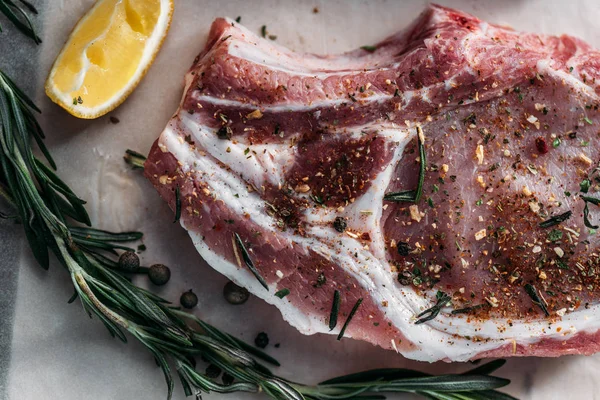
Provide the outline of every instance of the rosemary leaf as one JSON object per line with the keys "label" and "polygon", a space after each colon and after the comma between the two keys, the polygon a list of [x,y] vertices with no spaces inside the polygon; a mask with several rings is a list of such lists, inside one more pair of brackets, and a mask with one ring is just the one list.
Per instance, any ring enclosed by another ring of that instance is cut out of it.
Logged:
{"label": "rosemary leaf", "polygon": [[181,216],[181,205],[180,192],[180,188],[178,185],[175,190],[175,204],[176,208],[175,213],[175,217],[173,223],[174,223],[178,222]]}
{"label": "rosemary leaf", "polygon": [[342,328],[337,337],[337,340],[341,340],[343,337],[345,332],[356,312],[361,304],[363,300],[363,298],[359,298],[353,307],[344,324]]}
{"label": "rosemary leaf", "polygon": [[571,217],[572,213],[572,211],[568,211],[561,214],[552,217],[540,223],[539,226],[542,228],[546,228],[554,226],[560,224],[560,223],[565,221]]}
{"label": "rosemary leaf", "polygon": [[244,244],[242,240],[238,234],[234,233],[235,242],[242,254],[242,257],[246,265],[262,286],[267,290],[269,290],[268,286],[266,282],[254,265]]}
{"label": "rosemary leaf", "polygon": [[396,202],[409,202],[418,203],[422,197],[423,187],[426,171],[427,164],[423,132],[420,126],[416,127],[419,152],[419,158],[420,166],[417,187],[415,190],[408,190],[397,192],[388,193],[384,195],[384,200]]}
{"label": "rosemary leaf", "polygon": [[527,294],[531,297],[533,304],[537,305],[544,313],[547,317],[550,315],[542,299],[540,298],[538,290],[532,285],[527,283],[524,287]]}
{"label": "rosemary leaf", "polygon": [[[25,11],[11,0],[0,0],[0,10],[7,18],[11,22],[23,33],[32,39],[33,39],[36,44],[40,44],[42,41],[37,35],[30,19]],[[23,0],[20,0],[30,12],[37,14],[37,10],[29,3]]]}
{"label": "rosemary leaf", "polygon": [[146,160],[146,157],[142,154],[133,150],[127,149],[123,158],[124,158],[125,162],[130,165],[134,169],[144,169],[144,164]]}
{"label": "rosemary leaf", "polygon": [[335,290],[334,293],[333,301],[329,319],[329,330],[331,331],[336,327],[337,323],[340,305],[340,292],[337,290]]}

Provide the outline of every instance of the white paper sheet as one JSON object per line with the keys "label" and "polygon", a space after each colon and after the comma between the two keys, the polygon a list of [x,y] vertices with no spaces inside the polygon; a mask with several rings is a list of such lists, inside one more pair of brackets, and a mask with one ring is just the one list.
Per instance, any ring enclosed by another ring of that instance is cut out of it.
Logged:
{"label": "white paper sheet", "polygon": [[[177,107],[182,92],[183,76],[204,44],[211,21],[217,16],[242,17],[241,23],[258,32],[263,24],[277,37],[277,42],[298,51],[333,53],[373,43],[404,27],[422,11],[427,1],[340,1],[313,0],[217,1],[177,0],[172,27],[163,48],[147,76],[128,100],[111,115],[119,118],[120,124],[110,124],[108,116],[92,121],[76,120],[43,96],[43,81],[52,62],[75,22],[93,4],[92,0],[50,0],[41,16],[43,28],[42,56],[37,69],[37,103],[43,110],[41,121],[48,136],[48,144],[58,163],[61,176],[81,196],[89,201],[87,206],[96,227],[114,230],[143,230],[148,250],[141,255],[144,264],[159,262],[172,266],[173,280],[158,293],[175,302],[183,291],[193,288],[200,300],[196,313],[215,325],[250,341],[262,330],[268,331],[271,342],[267,350],[283,363],[276,373],[295,380],[312,383],[336,375],[374,367],[410,367],[432,372],[453,371],[462,366],[411,362],[394,353],[350,340],[337,341],[331,336],[303,336],[285,323],[276,309],[254,298],[242,306],[233,307],[225,302],[221,293],[225,280],[203,262],[180,226],[172,223],[172,213],[140,174],[126,167],[122,159],[124,149],[131,148],[146,153]],[[88,319],[79,304],[66,305],[72,291],[67,274],[57,263],[47,273],[36,266],[25,247],[21,258],[8,384],[9,400],[82,399],[164,399],[166,392],[163,377],[150,355],[132,340],[126,345],[112,339],[99,321]],[[439,1],[472,13],[486,20],[510,25],[520,30],[575,34],[600,48],[600,1],[497,0],[493,1]],[[600,356],[551,359],[513,359],[498,373],[514,380],[506,391],[523,399],[562,399],[566,398],[599,399]],[[233,394],[231,399],[256,397]],[[185,398],[177,387],[175,399]],[[14,62],[26,62],[19,53]]]}

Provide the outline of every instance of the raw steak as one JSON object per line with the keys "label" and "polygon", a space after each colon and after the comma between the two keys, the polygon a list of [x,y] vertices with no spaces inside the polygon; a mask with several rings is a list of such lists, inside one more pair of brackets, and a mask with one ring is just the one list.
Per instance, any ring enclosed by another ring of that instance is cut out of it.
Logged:
{"label": "raw steak", "polygon": [[[338,333],[359,299],[363,299],[345,331],[345,336],[368,341],[418,360],[465,360],[491,356],[589,354],[600,350],[598,239],[595,224],[600,216],[597,198],[600,121],[598,109],[600,54],[578,38],[516,32],[451,9],[431,5],[409,28],[375,45],[333,57],[294,53],[258,36],[229,19],[217,19],[212,26],[206,46],[186,76],[185,93],[179,109],[152,148],[144,172],[173,210],[180,204],[181,221],[203,258],[214,268],[279,309],[285,319],[303,333]],[[336,289],[340,293],[339,314],[332,311]],[[330,331],[330,315],[338,315],[336,327]]]}

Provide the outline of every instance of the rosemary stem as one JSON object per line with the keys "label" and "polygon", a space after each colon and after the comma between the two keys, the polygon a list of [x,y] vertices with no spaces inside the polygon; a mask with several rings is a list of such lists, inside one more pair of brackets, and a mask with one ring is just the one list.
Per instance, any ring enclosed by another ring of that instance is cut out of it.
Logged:
{"label": "rosemary stem", "polygon": [[80,290],[88,296],[91,301],[107,318],[129,331],[130,327],[130,323],[119,315],[108,308],[100,301],[98,299],[87,283],[86,278],[87,273],[84,270],[75,259],[74,260],[66,247],[66,244],[62,238],[56,237],[58,247],[72,278],[73,284],[77,291]]}

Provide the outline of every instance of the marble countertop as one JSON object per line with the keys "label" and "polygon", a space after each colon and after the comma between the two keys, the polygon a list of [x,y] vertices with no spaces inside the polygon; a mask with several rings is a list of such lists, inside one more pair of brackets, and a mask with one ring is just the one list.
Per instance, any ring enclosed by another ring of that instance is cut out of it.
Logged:
{"label": "marble countertop", "polygon": [[[95,226],[110,230],[143,230],[147,249],[141,256],[145,264],[160,262],[172,266],[173,280],[157,293],[175,301],[181,292],[193,288],[201,302],[195,313],[216,325],[251,342],[259,331],[268,331],[272,344],[281,343],[279,349],[271,345],[266,349],[283,363],[276,373],[311,383],[336,375],[374,367],[409,367],[437,373],[453,371],[465,365],[417,363],[365,343],[348,340],[338,342],[332,336],[303,336],[284,322],[276,309],[254,298],[241,307],[228,306],[221,293],[226,280],[204,263],[181,227],[172,223],[172,214],[145,179],[125,166],[121,158],[126,147],[146,152],[179,104],[184,74],[204,44],[211,21],[217,16],[242,17],[242,23],[257,32],[265,23],[280,44],[296,50],[330,54],[375,42],[407,25],[423,10],[427,1],[384,1],[301,0],[223,1],[177,0],[171,32],[148,75],[129,99],[111,114],[122,121],[114,126],[106,116],[93,121],[75,120],[43,96],[43,82],[53,60],[77,19],[92,5],[92,0],[37,0],[41,15],[35,19],[45,43],[37,47],[22,38],[4,19],[0,19],[5,32],[0,34],[0,66],[31,94],[43,111],[40,120],[47,134],[49,147],[56,159],[61,176],[85,200]],[[164,399],[166,391],[162,375],[149,354],[132,340],[127,346],[111,338],[99,321],[88,319],[79,304],[66,304],[73,291],[65,270],[55,262],[47,272],[36,266],[24,243],[19,225],[0,220],[0,397],[10,400],[81,399]],[[473,13],[484,20],[510,25],[519,30],[574,34],[600,48],[600,31],[596,25],[600,14],[600,1],[507,0],[503,1],[449,0],[438,2]],[[600,357],[569,356],[556,359],[511,359],[498,374],[513,380],[506,391],[522,399],[600,399]],[[231,399],[254,399],[256,395],[231,395]],[[184,399],[182,391],[177,387],[174,399]],[[141,276],[137,282],[144,285],[146,280]],[[212,400],[219,395],[204,396]]]}

